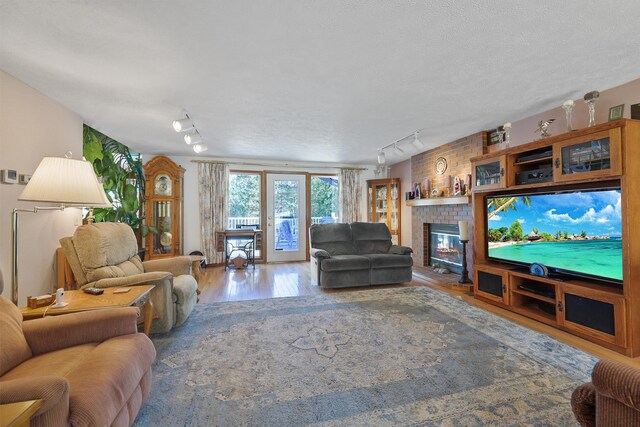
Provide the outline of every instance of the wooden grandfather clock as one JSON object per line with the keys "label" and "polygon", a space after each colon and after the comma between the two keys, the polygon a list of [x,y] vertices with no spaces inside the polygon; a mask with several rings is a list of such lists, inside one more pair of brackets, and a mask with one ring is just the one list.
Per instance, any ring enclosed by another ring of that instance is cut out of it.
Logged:
{"label": "wooden grandfather clock", "polygon": [[156,156],[144,165],[145,181],[145,219],[146,225],[155,227],[159,233],[147,233],[145,245],[146,249],[145,259],[155,259],[183,255],[182,241],[183,231],[183,180],[185,169],[178,165],[166,156]]}

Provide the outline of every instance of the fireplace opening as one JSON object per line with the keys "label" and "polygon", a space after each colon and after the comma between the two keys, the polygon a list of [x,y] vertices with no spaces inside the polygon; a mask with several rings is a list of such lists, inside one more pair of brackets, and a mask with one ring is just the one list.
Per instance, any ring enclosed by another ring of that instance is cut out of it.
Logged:
{"label": "fireplace opening", "polygon": [[437,263],[455,273],[462,273],[462,245],[459,240],[459,232],[457,224],[424,224],[428,231],[428,239],[425,239],[426,247],[424,251],[427,265],[432,266]]}

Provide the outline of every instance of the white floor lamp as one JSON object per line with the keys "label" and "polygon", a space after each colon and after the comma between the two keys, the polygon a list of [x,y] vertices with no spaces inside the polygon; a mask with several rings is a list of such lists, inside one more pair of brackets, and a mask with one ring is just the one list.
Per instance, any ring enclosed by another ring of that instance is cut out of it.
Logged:
{"label": "white floor lamp", "polygon": [[112,206],[105,194],[103,187],[98,180],[90,163],[85,161],[68,158],[44,157],[18,200],[23,201],[43,202],[60,204],[58,206],[36,207],[29,209],[13,209],[12,214],[12,299],[14,304],[18,305],[18,273],[19,269],[18,242],[18,232],[19,228],[18,213],[26,212],[35,213],[41,210],[64,210],[65,206],[104,207]]}

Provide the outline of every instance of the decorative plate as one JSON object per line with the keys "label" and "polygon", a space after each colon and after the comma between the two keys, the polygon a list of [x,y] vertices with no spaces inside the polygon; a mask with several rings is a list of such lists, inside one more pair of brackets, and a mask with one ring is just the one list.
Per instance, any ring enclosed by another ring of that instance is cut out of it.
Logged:
{"label": "decorative plate", "polygon": [[443,157],[439,157],[435,162],[435,172],[440,175],[444,174],[447,168],[447,162],[445,158]]}

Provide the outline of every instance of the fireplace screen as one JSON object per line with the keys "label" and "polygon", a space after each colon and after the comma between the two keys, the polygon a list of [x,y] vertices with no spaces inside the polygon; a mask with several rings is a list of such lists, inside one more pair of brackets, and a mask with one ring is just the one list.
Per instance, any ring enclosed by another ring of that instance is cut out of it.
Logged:
{"label": "fireplace screen", "polygon": [[454,272],[459,273],[462,271],[462,246],[459,240],[458,229],[457,224],[428,224],[429,232],[428,264],[432,266],[437,263],[445,267]]}

